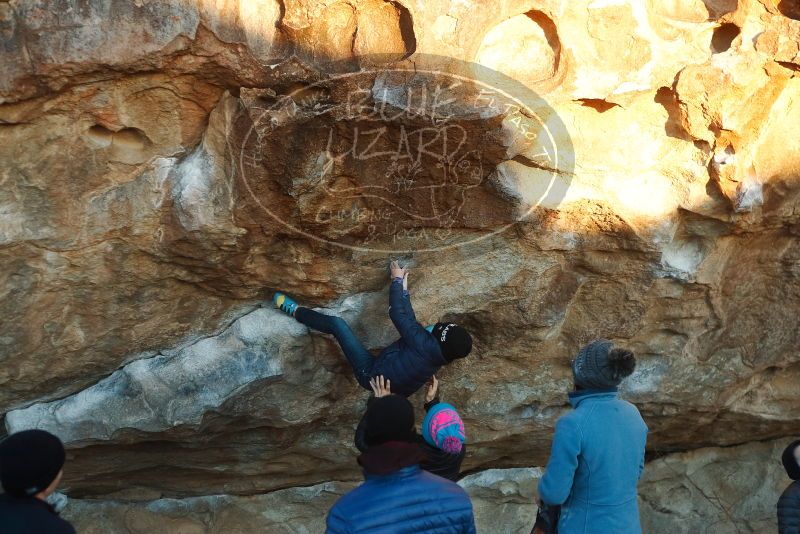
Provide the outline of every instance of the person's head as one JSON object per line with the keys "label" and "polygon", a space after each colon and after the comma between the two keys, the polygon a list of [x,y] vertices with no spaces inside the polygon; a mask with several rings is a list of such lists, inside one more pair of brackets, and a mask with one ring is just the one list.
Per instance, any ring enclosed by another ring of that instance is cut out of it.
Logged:
{"label": "person's head", "polygon": [[462,327],[454,323],[436,323],[431,330],[431,333],[437,340],[444,356],[448,363],[458,359],[466,357],[471,351],[472,347],[472,339],[468,331]]}
{"label": "person's head", "polygon": [[393,394],[374,399],[370,404],[366,413],[366,422],[365,440],[369,447],[392,441],[409,442],[416,442],[416,434],[414,429],[415,419],[413,406],[408,399],[399,395]]}
{"label": "person's head", "polygon": [[600,339],[591,342],[582,348],[572,363],[573,378],[576,389],[609,389],[618,386],[624,378],[632,374],[636,364],[635,357],[631,351],[614,347],[612,342],[604,339]]}
{"label": "person's head", "polygon": [[450,454],[460,454],[466,438],[464,424],[456,410],[452,405],[445,403],[437,403],[428,411],[422,425],[422,434],[425,441],[430,445]]}
{"label": "person's head", "polygon": [[7,494],[17,497],[34,497],[45,498],[54,491],[60,481],[65,460],[65,450],[60,439],[52,434],[42,430],[26,430],[11,435],[0,443],[0,483]]}
{"label": "person's head", "polygon": [[788,476],[793,480],[800,480],[800,440],[796,440],[788,445],[784,450],[782,456],[782,462]]}

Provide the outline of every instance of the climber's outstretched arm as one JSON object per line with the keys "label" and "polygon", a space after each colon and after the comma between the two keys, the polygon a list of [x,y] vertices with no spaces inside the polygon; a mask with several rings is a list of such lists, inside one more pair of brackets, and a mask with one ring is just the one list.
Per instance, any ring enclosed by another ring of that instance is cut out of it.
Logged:
{"label": "climber's outstretched arm", "polygon": [[404,341],[424,354],[435,353],[439,350],[435,339],[418,323],[411,305],[407,289],[408,277],[408,270],[399,266],[397,262],[393,261],[391,267],[392,281],[390,287],[390,307],[389,312],[390,318]]}

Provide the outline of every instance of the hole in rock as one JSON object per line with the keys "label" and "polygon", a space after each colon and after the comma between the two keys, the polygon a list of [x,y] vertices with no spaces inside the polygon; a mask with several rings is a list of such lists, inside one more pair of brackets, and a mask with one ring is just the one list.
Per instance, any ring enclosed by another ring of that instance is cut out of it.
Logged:
{"label": "hole in rock", "polygon": [[583,106],[592,108],[599,112],[599,113],[603,113],[615,107],[620,107],[618,104],[601,99],[583,98],[579,100]]}
{"label": "hole in rock", "polygon": [[86,137],[96,145],[102,147],[109,147],[112,141],[113,132],[105,127],[98,125],[94,125],[87,130]]}
{"label": "hole in rock", "polygon": [[800,0],[781,0],[777,7],[780,12],[785,16],[792,19],[796,20],[800,20]]}
{"label": "hole in rock", "polygon": [[713,53],[720,53],[729,50],[734,40],[740,33],[739,27],[732,23],[725,23],[715,29],[712,37],[711,46]]}
{"label": "hole in rock", "polygon": [[138,163],[144,160],[145,156],[144,151],[152,144],[149,138],[140,130],[136,128],[124,128],[117,131],[113,131],[100,125],[95,125],[86,130],[85,134],[87,139],[98,148],[102,148],[109,149],[109,159],[131,164]]}
{"label": "hole in rock", "polygon": [[561,48],[556,27],[552,20],[541,12],[533,10],[526,13],[515,16],[500,23],[486,33],[477,54],[476,60],[480,64],[503,73],[521,82],[531,84],[543,81],[553,77],[558,69]]}
{"label": "hole in rock", "polygon": [[141,150],[150,144],[150,141],[142,131],[135,128],[125,128],[114,133],[113,136],[112,145],[116,148],[124,150]]}

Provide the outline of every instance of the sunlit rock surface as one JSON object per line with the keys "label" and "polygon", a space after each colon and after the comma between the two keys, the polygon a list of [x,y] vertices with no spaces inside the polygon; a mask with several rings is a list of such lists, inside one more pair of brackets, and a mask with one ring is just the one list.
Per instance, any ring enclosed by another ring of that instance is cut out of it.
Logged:
{"label": "sunlit rock surface", "polygon": [[[463,412],[471,445],[464,467],[479,478],[495,471],[545,465],[554,421],[568,407],[569,361],[581,344],[600,335],[631,347],[639,357],[638,371],[622,388],[648,421],[650,457],[669,456],[647,464],[643,513],[649,532],[693,532],[726,517],[718,532],[769,529],[774,494],[760,486],[746,496],[757,516],[696,505],[691,488],[672,500],[666,493],[688,469],[706,471],[712,485],[738,466],[729,454],[686,452],[708,446],[743,452],[751,469],[773,465],[780,440],[800,433],[798,178],[800,171],[800,14],[789,3],[753,0],[509,2],[487,5],[471,1],[250,2],[82,0],[70,3],[14,0],[0,3],[0,214],[0,408],[8,431],[41,426],[61,435],[70,450],[64,490],[87,518],[116,502],[179,499],[164,507],[189,530],[222,528],[227,504],[243,498],[256,510],[274,496],[286,508],[254,525],[315,530],[324,509],[306,513],[301,486],[326,487],[324,508],[342,486],[358,479],[351,436],[365,401],[335,343],[269,308],[269,296],[277,289],[345,316],[370,349],[377,351],[396,336],[386,315],[386,260],[392,254],[412,263],[411,294],[420,322],[457,319],[475,334],[475,355],[442,371],[443,395]],[[489,504],[510,490],[517,502],[534,498],[516,470],[509,490],[480,490]],[[715,488],[731,504],[748,480]],[[504,106],[500,90],[531,104],[524,112]],[[436,83],[451,100],[427,93],[422,114],[408,111]],[[152,523],[142,505],[127,504],[146,526]],[[508,524],[523,519],[508,507]]]}

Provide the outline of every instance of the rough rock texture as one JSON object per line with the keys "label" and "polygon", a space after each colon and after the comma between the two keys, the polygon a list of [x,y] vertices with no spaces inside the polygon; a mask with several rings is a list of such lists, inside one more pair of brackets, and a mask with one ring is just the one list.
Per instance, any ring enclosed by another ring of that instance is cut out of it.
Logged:
{"label": "rough rock texture", "polygon": [[[343,313],[370,349],[378,350],[395,336],[386,315],[386,259],[391,253],[412,262],[412,297],[421,322],[452,318],[467,325],[475,335],[475,355],[442,371],[444,395],[463,411],[472,447],[464,467],[472,471],[545,465],[554,421],[566,408],[570,358],[583,342],[601,335],[634,348],[641,363],[622,393],[640,406],[650,428],[650,455],[781,438],[798,433],[800,263],[798,177],[800,173],[800,17],[789,3],[768,0],[608,1],[602,0],[480,3],[469,1],[225,1],[12,0],[0,3],[0,296],[0,408],[8,431],[40,426],[60,434],[70,447],[65,489],[71,498],[148,500],[229,494],[244,497],[287,488],[358,479],[350,442],[364,399],[332,339],[305,330],[264,303],[280,287],[305,303]],[[681,525],[701,525],[711,511],[680,509]],[[652,531],[676,528],[669,517],[653,513]],[[699,461],[677,454],[679,473]],[[757,525],[734,513],[740,530]],[[754,446],[767,464],[774,450]],[[722,474],[726,459],[710,463]]]}
{"label": "rough rock texture", "polygon": [[[179,532],[187,534],[235,532],[304,533],[318,533],[324,531],[326,513],[340,495],[358,484],[352,482],[327,482],[316,486],[286,489],[251,497],[220,495],[182,499],[161,499],[145,503],[96,501],[70,499],[62,513],[75,524],[78,531],[87,533],[114,532],[136,534],[154,534]],[[492,469],[463,478],[460,483],[470,495],[475,510],[477,526],[480,532],[495,532],[497,524],[503,525],[503,532],[528,534],[535,516],[535,484],[541,474],[540,469],[518,468],[501,470]]]}
{"label": "rough rock texture", "polygon": [[736,447],[702,449],[684,453],[668,455],[650,463],[640,485],[640,502],[643,531],[648,532],[696,533],[709,534],[745,533],[750,534],[772,532],[776,530],[776,504],[780,495],[791,481],[786,475],[780,461],[780,455],[787,444],[785,439],[776,441],[752,443]]}
{"label": "rough rock texture", "polygon": [[[685,453],[671,454],[649,463],[640,487],[640,508],[644,532],[665,532],[683,534],[756,534],[775,531],[775,502],[790,481],[783,471],[778,458],[785,444],[783,440],[731,447],[700,449]],[[145,503],[95,501],[70,499],[64,513],[83,532],[116,532],[133,534],[180,532],[192,533],[253,532],[269,528],[269,532],[323,532],[326,512],[339,496],[356,484],[327,482],[313,487],[286,489],[255,497],[238,497],[226,495],[180,499],[162,499]],[[502,532],[528,534],[535,516],[536,485],[543,472],[540,468],[488,469],[464,478],[459,482],[469,493],[473,503],[479,532],[498,532],[498,525],[502,525]]]}
{"label": "rough rock texture", "polygon": [[278,534],[308,534],[325,532],[325,513],[341,494],[353,487],[353,483],[326,482],[318,485],[280,490],[264,495],[245,497],[222,495],[215,495],[182,499],[160,499],[146,503],[79,500],[69,500],[62,514],[73,523],[78,531],[88,534],[112,532],[121,533],[197,534],[214,532],[225,533],[266,532]]}

